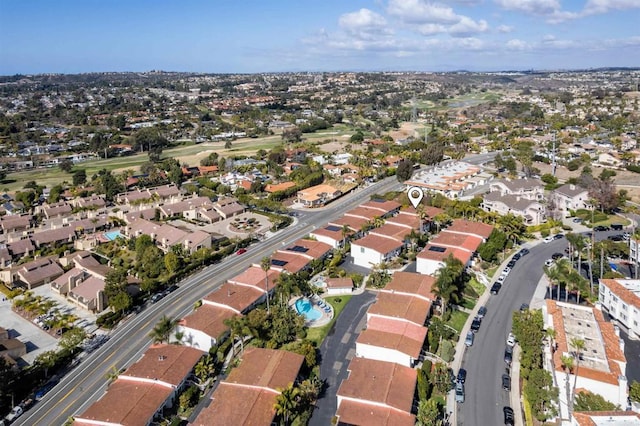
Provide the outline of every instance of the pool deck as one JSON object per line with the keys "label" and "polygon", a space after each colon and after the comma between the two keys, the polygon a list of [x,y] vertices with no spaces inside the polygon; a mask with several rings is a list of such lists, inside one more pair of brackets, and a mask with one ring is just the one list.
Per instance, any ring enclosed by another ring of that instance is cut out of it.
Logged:
{"label": "pool deck", "polygon": [[[319,310],[322,314],[320,318],[316,320],[311,320],[305,321],[305,325],[311,328],[323,326],[327,324],[333,319],[334,315],[334,310],[331,304],[323,301],[319,296],[315,295],[307,298],[315,309]],[[305,296],[298,296],[293,298],[289,302],[289,306],[297,312],[295,305],[296,301],[302,298],[305,298]],[[326,312],[324,306],[329,307],[330,311]]]}

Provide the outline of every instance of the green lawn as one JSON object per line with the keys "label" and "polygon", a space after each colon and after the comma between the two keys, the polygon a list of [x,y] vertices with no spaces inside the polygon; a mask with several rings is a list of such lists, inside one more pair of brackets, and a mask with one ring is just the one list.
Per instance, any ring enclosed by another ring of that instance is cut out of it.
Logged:
{"label": "green lawn", "polygon": [[464,297],[461,306],[468,309],[472,309],[475,307],[477,300],[469,297]]}
{"label": "green lawn", "polygon": [[475,277],[472,277],[467,285],[471,287],[476,293],[479,297],[481,295],[486,291],[486,287],[482,284],[477,281]]}
{"label": "green lawn", "polygon": [[469,315],[467,313],[460,311],[453,311],[449,320],[446,324],[457,330],[459,335]]}
{"label": "green lawn", "polygon": [[329,323],[321,327],[313,328],[309,328],[307,332],[307,339],[316,343],[316,347],[319,347],[333,326],[336,320],[352,296],[350,295],[343,295],[339,296],[336,296],[324,298],[324,301],[331,304],[334,310],[334,317]]}

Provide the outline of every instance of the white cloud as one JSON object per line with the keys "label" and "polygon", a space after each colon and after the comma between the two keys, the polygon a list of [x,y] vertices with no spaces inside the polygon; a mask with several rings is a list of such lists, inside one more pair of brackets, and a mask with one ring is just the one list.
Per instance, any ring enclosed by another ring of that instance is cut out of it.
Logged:
{"label": "white cloud", "polygon": [[339,26],[346,31],[353,34],[362,36],[370,33],[385,34],[389,34],[390,31],[387,27],[387,21],[383,16],[368,9],[363,8],[358,11],[344,14],[339,19]]}
{"label": "white cloud", "polygon": [[501,25],[497,27],[497,31],[501,33],[509,33],[513,31],[514,30],[513,26],[505,25]]}
{"label": "white cloud", "polygon": [[489,27],[488,23],[484,20],[476,21],[469,17],[457,14],[451,7],[438,3],[433,3],[422,0],[390,0],[387,12],[392,16],[397,18],[403,23],[414,29],[419,33],[426,36],[443,33],[447,33],[455,37],[463,37],[487,31]]}
{"label": "white cloud", "polygon": [[516,39],[510,39],[506,44],[507,49],[512,50],[528,50],[531,46],[526,42],[522,40]]}
{"label": "white cloud", "polygon": [[518,11],[530,15],[539,16],[544,17],[549,23],[558,23],[579,17],[579,14],[562,10],[559,0],[494,0],[497,5],[507,10]]}
{"label": "white cloud", "polygon": [[584,8],[583,13],[585,15],[599,14],[606,13],[611,10],[619,10],[635,8],[640,8],[640,1],[636,0],[588,0]]}

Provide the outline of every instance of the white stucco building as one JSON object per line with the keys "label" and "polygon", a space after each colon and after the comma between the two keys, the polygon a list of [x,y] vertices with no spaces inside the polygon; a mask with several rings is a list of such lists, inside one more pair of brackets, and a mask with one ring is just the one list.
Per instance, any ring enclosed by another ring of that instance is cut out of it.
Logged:
{"label": "white stucco building", "polygon": [[602,307],[610,316],[614,318],[627,329],[631,338],[640,338],[640,280],[636,279],[601,279],[599,286],[599,301]]}

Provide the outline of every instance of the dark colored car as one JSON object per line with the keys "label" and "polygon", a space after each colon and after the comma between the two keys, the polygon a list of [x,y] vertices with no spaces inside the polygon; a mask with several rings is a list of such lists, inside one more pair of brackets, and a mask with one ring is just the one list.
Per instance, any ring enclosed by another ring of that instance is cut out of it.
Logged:
{"label": "dark colored car", "polygon": [[477,316],[476,316],[472,322],[471,327],[470,326],[471,331],[475,332],[479,331],[481,324],[481,318]]}
{"label": "dark colored car", "polygon": [[520,307],[520,311],[523,312],[529,309],[529,304],[525,303],[522,303]]}
{"label": "dark colored car", "polygon": [[529,250],[525,248],[521,249],[519,253],[522,255],[520,256],[524,256],[528,254],[529,254]]}
{"label": "dark colored car", "polygon": [[508,262],[507,267],[512,268],[515,266],[516,262],[516,261],[512,259],[512,260]]}
{"label": "dark colored car", "polygon": [[551,257],[553,260],[557,260],[563,257],[563,255],[564,254],[556,252],[558,253],[554,253]]}
{"label": "dark colored car", "polygon": [[624,236],[621,234],[617,234],[615,235],[611,235],[607,237],[609,240],[618,242],[625,241]]}
{"label": "dark colored car", "polygon": [[174,284],[169,287],[168,287],[166,291],[170,293],[178,289],[179,288],[178,286]]}
{"label": "dark colored car", "polygon": [[481,319],[485,316],[487,312],[487,308],[485,306],[481,306],[478,311],[477,317]]}
{"label": "dark colored car", "polygon": [[561,239],[565,237],[564,234],[555,234],[553,238],[557,240],[560,239]]}
{"label": "dark colored car", "polygon": [[618,230],[618,231],[623,229],[623,225],[621,224],[612,224],[611,227],[612,230]]}
{"label": "dark colored car", "polygon": [[503,374],[502,377],[502,386],[503,390],[510,391],[511,389],[511,379],[510,375],[506,374]]}
{"label": "dark colored car", "polygon": [[500,290],[502,285],[498,282],[495,282],[492,286],[490,290],[490,292],[492,295],[496,295],[498,294]]}
{"label": "dark colored car", "polygon": [[508,364],[510,365],[512,361],[513,357],[513,348],[509,346],[508,345],[505,349],[504,356],[504,361]]}
{"label": "dark colored car", "polygon": [[504,424],[507,425],[513,426],[514,424],[514,412],[512,408],[510,407],[504,407],[503,410],[504,420]]}
{"label": "dark colored car", "polygon": [[516,261],[520,259],[522,256],[523,255],[519,252],[517,253],[512,257],[512,261]]}
{"label": "dark colored car", "polygon": [[34,399],[39,402],[50,390],[54,388],[54,386],[59,382],[56,380],[54,380],[47,383],[37,390],[34,395]]}
{"label": "dark colored car", "polygon": [[461,383],[465,383],[467,374],[466,370],[462,368],[460,368],[460,369],[457,376],[457,382]]}
{"label": "dark colored car", "polygon": [[599,225],[593,228],[594,231],[600,232],[604,231],[608,231],[611,229],[607,226]]}

